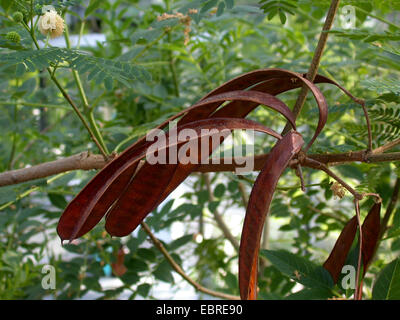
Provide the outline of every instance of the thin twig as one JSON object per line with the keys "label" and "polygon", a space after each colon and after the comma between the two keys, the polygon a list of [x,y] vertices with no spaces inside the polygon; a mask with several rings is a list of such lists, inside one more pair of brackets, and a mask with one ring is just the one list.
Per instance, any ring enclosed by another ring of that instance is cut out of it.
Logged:
{"label": "thin twig", "polygon": [[141,57],[150,49],[156,44],[167,34],[168,30],[169,29],[162,31],[161,35],[151,42],[146,45],[131,61],[132,63],[136,61],[137,59]]}
{"label": "thin twig", "polygon": [[355,199],[360,200],[362,200],[364,196],[356,191],[338,176],[332,171],[324,164],[312,159],[307,157],[304,162],[308,164],[306,165],[323,171],[338,182],[353,195]]}
{"label": "thin twig", "polygon": [[[92,139],[105,159],[107,159],[108,155],[108,154],[104,149],[96,137],[94,133],[91,129],[88,123],[79,109],[72,100],[71,98],[58,81],[55,76],[51,76],[52,81],[55,83],[66,100],[67,100],[74,110],[87,130]],[[49,70],[48,70],[50,74],[51,74]]]}
{"label": "thin twig", "polygon": [[360,293],[360,287],[359,283],[360,277],[361,264],[362,256],[362,249],[363,243],[362,238],[363,240],[362,228],[360,214],[359,204],[359,200],[355,198],[354,203],[355,201],[355,206],[357,221],[359,232],[359,251],[357,268],[355,285],[356,285],[354,296],[355,300],[361,300],[362,293],[361,295]]}
{"label": "thin twig", "polygon": [[367,109],[366,108],[365,103],[364,101],[360,101],[360,104],[362,107],[366,121],[368,136],[368,146],[367,151],[368,153],[372,152],[373,144],[372,133],[370,120]]}
{"label": "thin twig", "polygon": [[395,208],[399,198],[400,188],[400,178],[397,178],[395,184],[390,201],[386,209],[386,211],[383,218],[382,219],[379,239],[382,239],[386,231],[389,220]]}
{"label": "thin twig", "polygon": [[[31,188],[18,195],[17,195],[15,199],[8,202],[0,206],[0,211],[1,211],[9,207],[16,202],[36,191],[40,190],[41,188],[41,186],[32,186]],[[48,179],[47,178],[46,184],[49,184],[62,177],[68,173],[66,171],[55,176]]]}
{"label": "thin twig", "polygon": [[[378,239],[378,244],[375,246],[378,248],[387,230],[387,226],[391,216],[393,213],[397,203],[399,199],[400,187],[400,178],[397,178],[393,190],[390,200],[390,201],[386,209],[384,216],[381,221],[380,231]],[[375,250],[373,258],[370,258],[372,262],[375,258],[377,251],[378,250]]]}
{"label": "thin twig", "polygon": [[[83,125],[84,125],[92,139],[106,160],[108,155],[97,139],[86,120],[83,116],[79,109],[75,104],[71,98],[58,81],[49,66],[46,69],[49,74],[51,79],[58,88],[64,97],[71,106],[80,119]],[[32,21],[32,25],[31,29],[23,20],[21,23],[25,29],[29,32],[37,50],[40,50],[40,47],[37,41],[34,33],[33,24],[33,19]]]}
{"label": "thin twig", "polygon": [[242,200],[242,202],[245,208],[247,207],[248,203],[248,196],[245,189],[245,185],[241,182],[239,180],[238,185],[239,193],[240,193]]}
{"label": "thin twig", "polygon": [[0,101],[0,105],[6,105],[4,106],[11,105],[16,105],[16,104],[30,107],[39,108],[50,108],[65,109],[70,110],[70,107],[66,106],[68,105],[63,105],[49,104],[39,103],[23,101]]}
{"label": "thin twig", "polygon": [[310,205],[307,205],[307,208],[321,215],[326,216],[330,218],[334,219],[344,225],[345,223],[346,225],[347,221],[346,219],[336,215],[332,213],[326,212],[325,212],[314,207]]}
{"label": "thin twig", "polygon": [[[340,0],[332,0],[330,7],[328,11],[326,19],[321,33],[319,39],[309,70],[306,76],[307,79],[313,82],[318,71],[319,66],[322,56],[324,50],[326,45],[329,34],[329,30],[331,29],[337,10],[339,6]],[[305,102],[308,91],[308,89],[304,84],[293,109],[294,116],[297,118]],[[291,126],[288,122],[283,130],[283,134],[287,133],[291,128]]]}
{"label": "thin twig", "polygon": [[[228,227],[225,223],[221,215],[218,211],[216,207],[212,213],[217,224],[220,229],[223,233],[226,239],[230,242],[237,252],[239,251],[239,244],[236,238],[233,236]],[[215,201],[215,198],[212,191],[210,178],[208,174],[203,174],[207,191],[209,195],[209,199],[211,202]]]}
{"label": "thin twig", "polygon": [[373,13],[363,9],[361,7],[357,6],[356,5],[355,9],[361,12],[367,16],[368,16],[384,23],[397,29],[400,29],[400,26],[397,25],[383,18],[373,14]]}
{"label": "thin twig", "polygon": [[[173,55],[172,51],[169,51],[168,54],[169,61],[169,65],[173,81],[174,87],[174,92],[176,97],[179,97],[180,95],[178,77],[176,71],[175,61]],[[171,37],[171,33],[169,30],[167,34],[168,38],[168,43],[170,43],[172,42]]]}
{"label": "thin twig", "polygon": [[[14,167],[15,163],[24,155],[28,152],[33,145],[41,139],[32,139],[34,140],[30,140],[28,143],[20,153],[14,158],[12,163],[12,167]],[[41,136],[42,135],[51,130],[62,120],[72,114],[72,112],[69,107],[68,109],[70,110],[61,117],[57,118],[57,120],[51,125],[47,127],[40,131]]]}
{"label": "thin twig", "polygon": [[400,145],[400,138],[387,143],[387,144],[384,145],[377,148],[372,151],[373,154],[379,154],[387,151],[399,145]]}
{"label": "thin twig", "polygon": [[220,292],[215,291],[204,287],[189,277],[184,271],[175,261],[159,240],[155,236],[152,232],[149,227],[146,223],[142,222],[141,225],[143,229],[149,236],[151,240],[155,246],[164,256],[170,264],[174,270],[196,290],[212,296],[224,299],[233,300],[240,300],[240,297],[227,294]]}
{"label": "thin twig", "polygon": [[[72,73],[82,102],[84,111],[87,117],[93,133],[100,144],[102,148],[108,156],[109,152],[102,136],[99,130],[93,115],[94,109],[90,106],[84,89],[82,83],[81,79],[77,70],[72,69]],[[65,26],[64,36],[67,48],[71,50],[71,45],[70,40],[68,26]]]}

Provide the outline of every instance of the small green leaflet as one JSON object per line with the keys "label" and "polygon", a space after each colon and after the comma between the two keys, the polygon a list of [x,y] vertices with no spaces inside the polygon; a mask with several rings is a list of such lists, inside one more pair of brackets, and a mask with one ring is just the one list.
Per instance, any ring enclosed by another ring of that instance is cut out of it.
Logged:
{"label": "small green leaflet", "polygon": [[293,15],[295,14],[293,10],[297,8],[297,4],[295,1],[289,0],[260,0],[259,3],[261,5],[261,9],[265,12],[264,13],[268,15],[268,20],[271,20],[274,16],[278,15],[282,24],[285,24],[287,19],[287,14]]}
{"label": "small green leaflet", "polygon": [[375,91],[380,94],[387,93],[387,92],[395,94],[400,96],[400,82],[398,79],[394,78],[387,78],[383,79],[369,79],[361,81],[362,85],[369,90]]}
{"label": "small green leaflet", "polygon": [[205,14],[211,10],[215,8],[217,8],[216,15],[218,16],[222,15],[226,8],[227,9],[233,9],[234,5],[234,0],[200,0],[198,1],[194,1],[189,4],[183,7],[178,11],[185,13],[189,9],[200,9],[200,14]]}
{"label": "small green leaflet", "polygon": [[323,288],[316,287],[318,288],[305,288],[286,297],[285,296],[285,300],[325,300],[333,296],[332,292],[328,288],[322,287]]}
{"label": "small green leaflet", "polygon": [[150,80],[150,74],[144,68],[125,61],[116,61],[95,57],[81,51],[61,48],[46,48],[39,50],[29,50],[10,53],[0,54],[0,65],[12,66],[17,65],[16,72],[18,77],[22,76],[27,71],[33,72],[37,70],[41,70],[51,66],[55,66],[67,62],[70,68],[76,70],[81,74],[88,73],[88,81],[92,80],[97,84],[104,83],[107,90],[111,90],[113,86],[113,81],[116,80],[128,87],[132,87],[132,80]]}
{"label": "small green leaflet", "polygon": [[209,1],[205,3],[201,9],[200,13],[204,13],[216,6],[217,6],[217,5],[219,1],[217,0],[209,0]]}
{"label": "small green leaflet", "polygon": [[400,40],[400,33],[390,33],[392,32],[377,33],[371,30],[354,30],[340,29],[331,29],[329,32],[338,36],[347,38],[353,40],[360,40],[368,43],[376,41],[396,41]]}
{"label": "small green leaflet", "polygon": [[400,257],[387,265],[380,273],[374,285],[372,293],[372,298],[375,300],[400,300]]}
{"label": "small green leaflet", "polygon": [[265,257],[276,267],[283,273],[287,275],[294,280],[308,287],[313,288],[320,287],[329,288],[333,287],[333,281],[328,271],[321,266],[318,266],[312,262],[304,258],[295,255],[289,252],[281,250],[273,251],[275,250],[261,250],[260,255]]}
{"label": "small green leaflet", "polygon": [[85,12],[85,18],[92,14],[98,8],[102,2],[101,0],[90,0],[90,2]]}

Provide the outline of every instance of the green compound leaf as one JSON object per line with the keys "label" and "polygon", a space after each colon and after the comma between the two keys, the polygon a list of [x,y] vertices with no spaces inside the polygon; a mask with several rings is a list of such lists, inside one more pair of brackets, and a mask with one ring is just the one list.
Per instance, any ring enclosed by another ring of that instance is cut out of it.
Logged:
{"label": "green compound leaf", "polygon": [[396,300],[400,299],[400,259],[396,259],[390,263],[380,272],[373,288],[372,295],[373,300]]}

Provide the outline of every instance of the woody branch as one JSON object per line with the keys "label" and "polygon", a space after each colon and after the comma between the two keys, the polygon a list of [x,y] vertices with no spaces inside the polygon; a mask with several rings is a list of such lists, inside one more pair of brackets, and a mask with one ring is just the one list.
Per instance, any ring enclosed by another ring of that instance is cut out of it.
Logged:
{"label": "woody branch", "polygon": [[[103,168],[107,162],[102,155],[83,152],[72,156],[48,162],[25,168],[0,173],[0,187],[10,185],[47,177],[64,172],[76,170],[97,170]],[[372,163],[385,162],[400,161],[400,152],[386,153],[377,153],[381,150],[388,150],[382,147],[374,150],[372,153],[366,153],[366,150],[334,154],[311,154],[306,157],[329,166],[347,163],[356,162]],[[209,172],[230,172],[241,166],[237,163],[248,163],[245,158],[237,159],[230,159],[230,161],[221,160],[219,164],[200,164],[195,171],[204,173]],[[263,154],[254,157],[254,171],[261,170],[269,154]],[[305,162],[302,166],[314,168],[312,164]],[[289,164],[292,165],[296,164],[296,159]]]}

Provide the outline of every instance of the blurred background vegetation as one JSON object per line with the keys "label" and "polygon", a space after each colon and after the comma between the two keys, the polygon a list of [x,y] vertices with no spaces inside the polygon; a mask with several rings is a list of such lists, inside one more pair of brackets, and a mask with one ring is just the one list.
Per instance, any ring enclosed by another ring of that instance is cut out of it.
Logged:
{"label": "blurred background vegetation", "polygon": [[[121,152],[139,137],[171,115],[189,106],[220,84],[242,73],[261,68],[283,68],[298,72],[307,72],[331,1],[161,0],[84,0],[50,1],[0,0],[0,171],[22,168],[68,156],[84,151],[99,152],[86,130],[45,69],[48,65],[56,69],[55,78],[76,103],[108,152]],[[125,238],[112,238],[105,233],[103,223],[79,240],[62,246],[56,232],[56,224],[66,205],[94,175],[95,171],[75,171],[25,183],[0,188],[0,299],[135,299],[164,298],[199,299],[212,297],[197,292],[176,273],[140,228]],[[307,190],[300,191],[298,178],[289,170],[280,181],[264,231],[262,248],[266,250],[260,262],[259,299],[319,299],[349,297],[351,293],[338,286],[330,287],[298,278],[291,272],[306,263],[317,266],[325,260],[345,222],[354,215],[352,198],[335,199],[330,188],[331,182],[325,174],[304,168]],[[230,173],[194,174],[145,220],[171,255],[190,277],[206,288],[238,296],[236,243],[226,238],[216,220],[216,214],[222,218],[235,239],[239,242],[246,202],[257,173],[241,176]],[[337,81],[358,97],[366,99],[373,126],[374,148],[400,137],[400,85],[399,81],[400,63],[400,1],[342,1],[318,72]],[[311,153],[335,153],[366,148],[367,137],[362,110],[333,86],[320,85],[328,101],[330,114],[326,128],[312,148]],[[385,211],[390,203],[400,172],[397,162],[373,164],[352,163],[335,167],[336,172],[359,191],[378,192],[382,197]],[[396,202],[388,230],[365,280],[364,293],[367,298],[379,298],[381,293],[373,294],[372,289],[380,272],[387,272],[400,255],[400,211]],[[44,5],[53,5],[64,18],[67,31],[62,37],[48,41],[35,29],[40,51],[36,48],[28,31],[15,21],[14,12],[21,11],[29,25],[31,14],[35,22]],[[315,104],[310,96],[299,118],[298,126],[307,139],[313,133],[318,117]],[[259,108],[249,116],[278,131],[286,124],[267,109]],[[49,264],[56,268],[56,289],[42,289],[43,266]],[[114,267],[121,247],[127,272],[117,277]],[[268,152],[272,140],[257,140],[256,154]],[[295,90],[280,96],[289,106],[293,106],[299,93]],[[354,25],[348,24],[345,6],[351,6],[355,13]],[[163,14],[178,12],[187,18],[156,19]],[[6,37],[9,32],[18,32],[21,38],[19,44]],[[365,201],[361,208],[364,217],[371,201]],[[75,66],[64,62],[79,57]],[[76,74],[81,78],[81,88],[77,85]]]}

